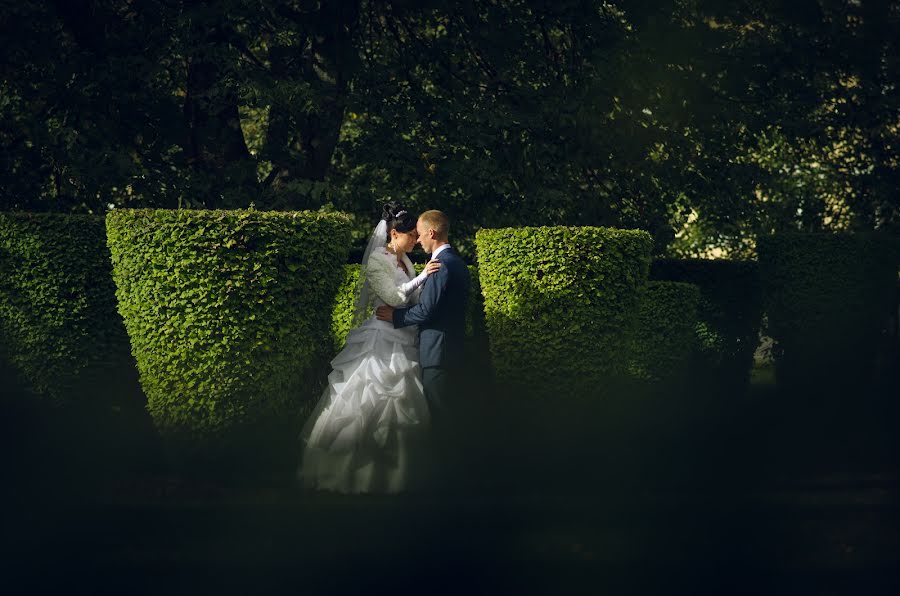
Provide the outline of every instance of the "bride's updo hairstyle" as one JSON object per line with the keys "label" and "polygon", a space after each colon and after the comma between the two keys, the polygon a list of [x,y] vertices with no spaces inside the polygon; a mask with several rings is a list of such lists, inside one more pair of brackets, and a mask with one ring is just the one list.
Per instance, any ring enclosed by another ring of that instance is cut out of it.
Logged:
{"label": "bride's updo hairstyle", "polygon": [[391,201],[383,205],[382,219],[387,222],[387,226],[388,238],[390,238],[390,231],[395,230],[400,233],[407,233],[416,229],[417,218],[408,212],[403,205],[395,201]]}

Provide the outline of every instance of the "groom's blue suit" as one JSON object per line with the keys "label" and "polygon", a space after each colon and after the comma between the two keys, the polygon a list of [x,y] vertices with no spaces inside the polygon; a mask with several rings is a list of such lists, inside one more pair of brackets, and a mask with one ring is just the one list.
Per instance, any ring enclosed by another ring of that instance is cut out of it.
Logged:
{"label": "groom's blue suit", "polygon": [[438,253],[436,259],[442,266],[426,280],[418,304],[410,308],[394,310],[393,321],[396,328],[415,324],[419,325],[419,348],[425,394],[431,410],[434,424],[439,425],[447,423],[446,398],[448,382],[454,380],[462,367],[464,355],[465,321],[470,284],[469,271],[464,261],[453,248],[445,248]]}

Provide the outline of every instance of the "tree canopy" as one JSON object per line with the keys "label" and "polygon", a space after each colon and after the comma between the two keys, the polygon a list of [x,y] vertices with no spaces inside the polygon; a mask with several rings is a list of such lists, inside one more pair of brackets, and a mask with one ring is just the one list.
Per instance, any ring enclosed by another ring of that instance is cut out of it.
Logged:
{"label": "tree canopy", "polygon": [[590,0],[265,0],[1,0],[0,111],[0,209],[102,213],[114,207],[227,208],[255,205],[257,209],[337,208],[358,215],[360,240],[387,198],[405,200],[411,209],[441,208],[450,214],[462,249],[471,253],[475,229],[509,225],[578,224],[644,228],[654,236],[657,253],[706,254],[711,247],[732,255],[752,255],[757,236],[781,229],[870,229],[897,226],[900,115],[896,82],[900,5],[888,0],[625,0],[610,3]]}

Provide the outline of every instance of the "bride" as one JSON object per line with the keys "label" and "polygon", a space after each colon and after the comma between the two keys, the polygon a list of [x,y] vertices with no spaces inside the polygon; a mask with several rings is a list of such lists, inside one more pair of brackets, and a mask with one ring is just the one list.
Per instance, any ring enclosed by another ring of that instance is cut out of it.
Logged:
{"label": "bride", "polygon": [[429,425],[429,413],[424,395],[418,353],[418,329],[414,326],[395,329],[391,323],[380,321],[373,315],[365,319],[370,304],[403,307],[417,303],[422,283],[441,266],[433,260],[418,277],[407,254],[417,242],[416,219],[399,204],[392,202],[384,205],[382,218],[372,234],[363,259],[353,330],[348,335],[344,349],[332,360],[327,387],[301,432],[300,438],[305,444],[297,475],[305,487],[348,493],[395,493],[422,483],[424,469],[419,463]]}

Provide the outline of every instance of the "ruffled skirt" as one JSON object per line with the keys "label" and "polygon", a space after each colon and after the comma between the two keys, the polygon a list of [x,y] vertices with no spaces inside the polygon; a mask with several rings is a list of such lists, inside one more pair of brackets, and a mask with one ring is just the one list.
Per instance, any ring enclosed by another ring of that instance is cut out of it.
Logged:
{"label": "ruffled skirt", "polygon": [[425,443],[430,416],[424,395],[418,358],[417,330],[414,326],[395,330],[391,324],[372,318],[349,333],[344,349],[331,361],[332,370],[328,378],[328,385],[301,433],[301,440],[305,443],[298,476],[305,487],[348,493],[396,493],[417,485],[423,480]]}

